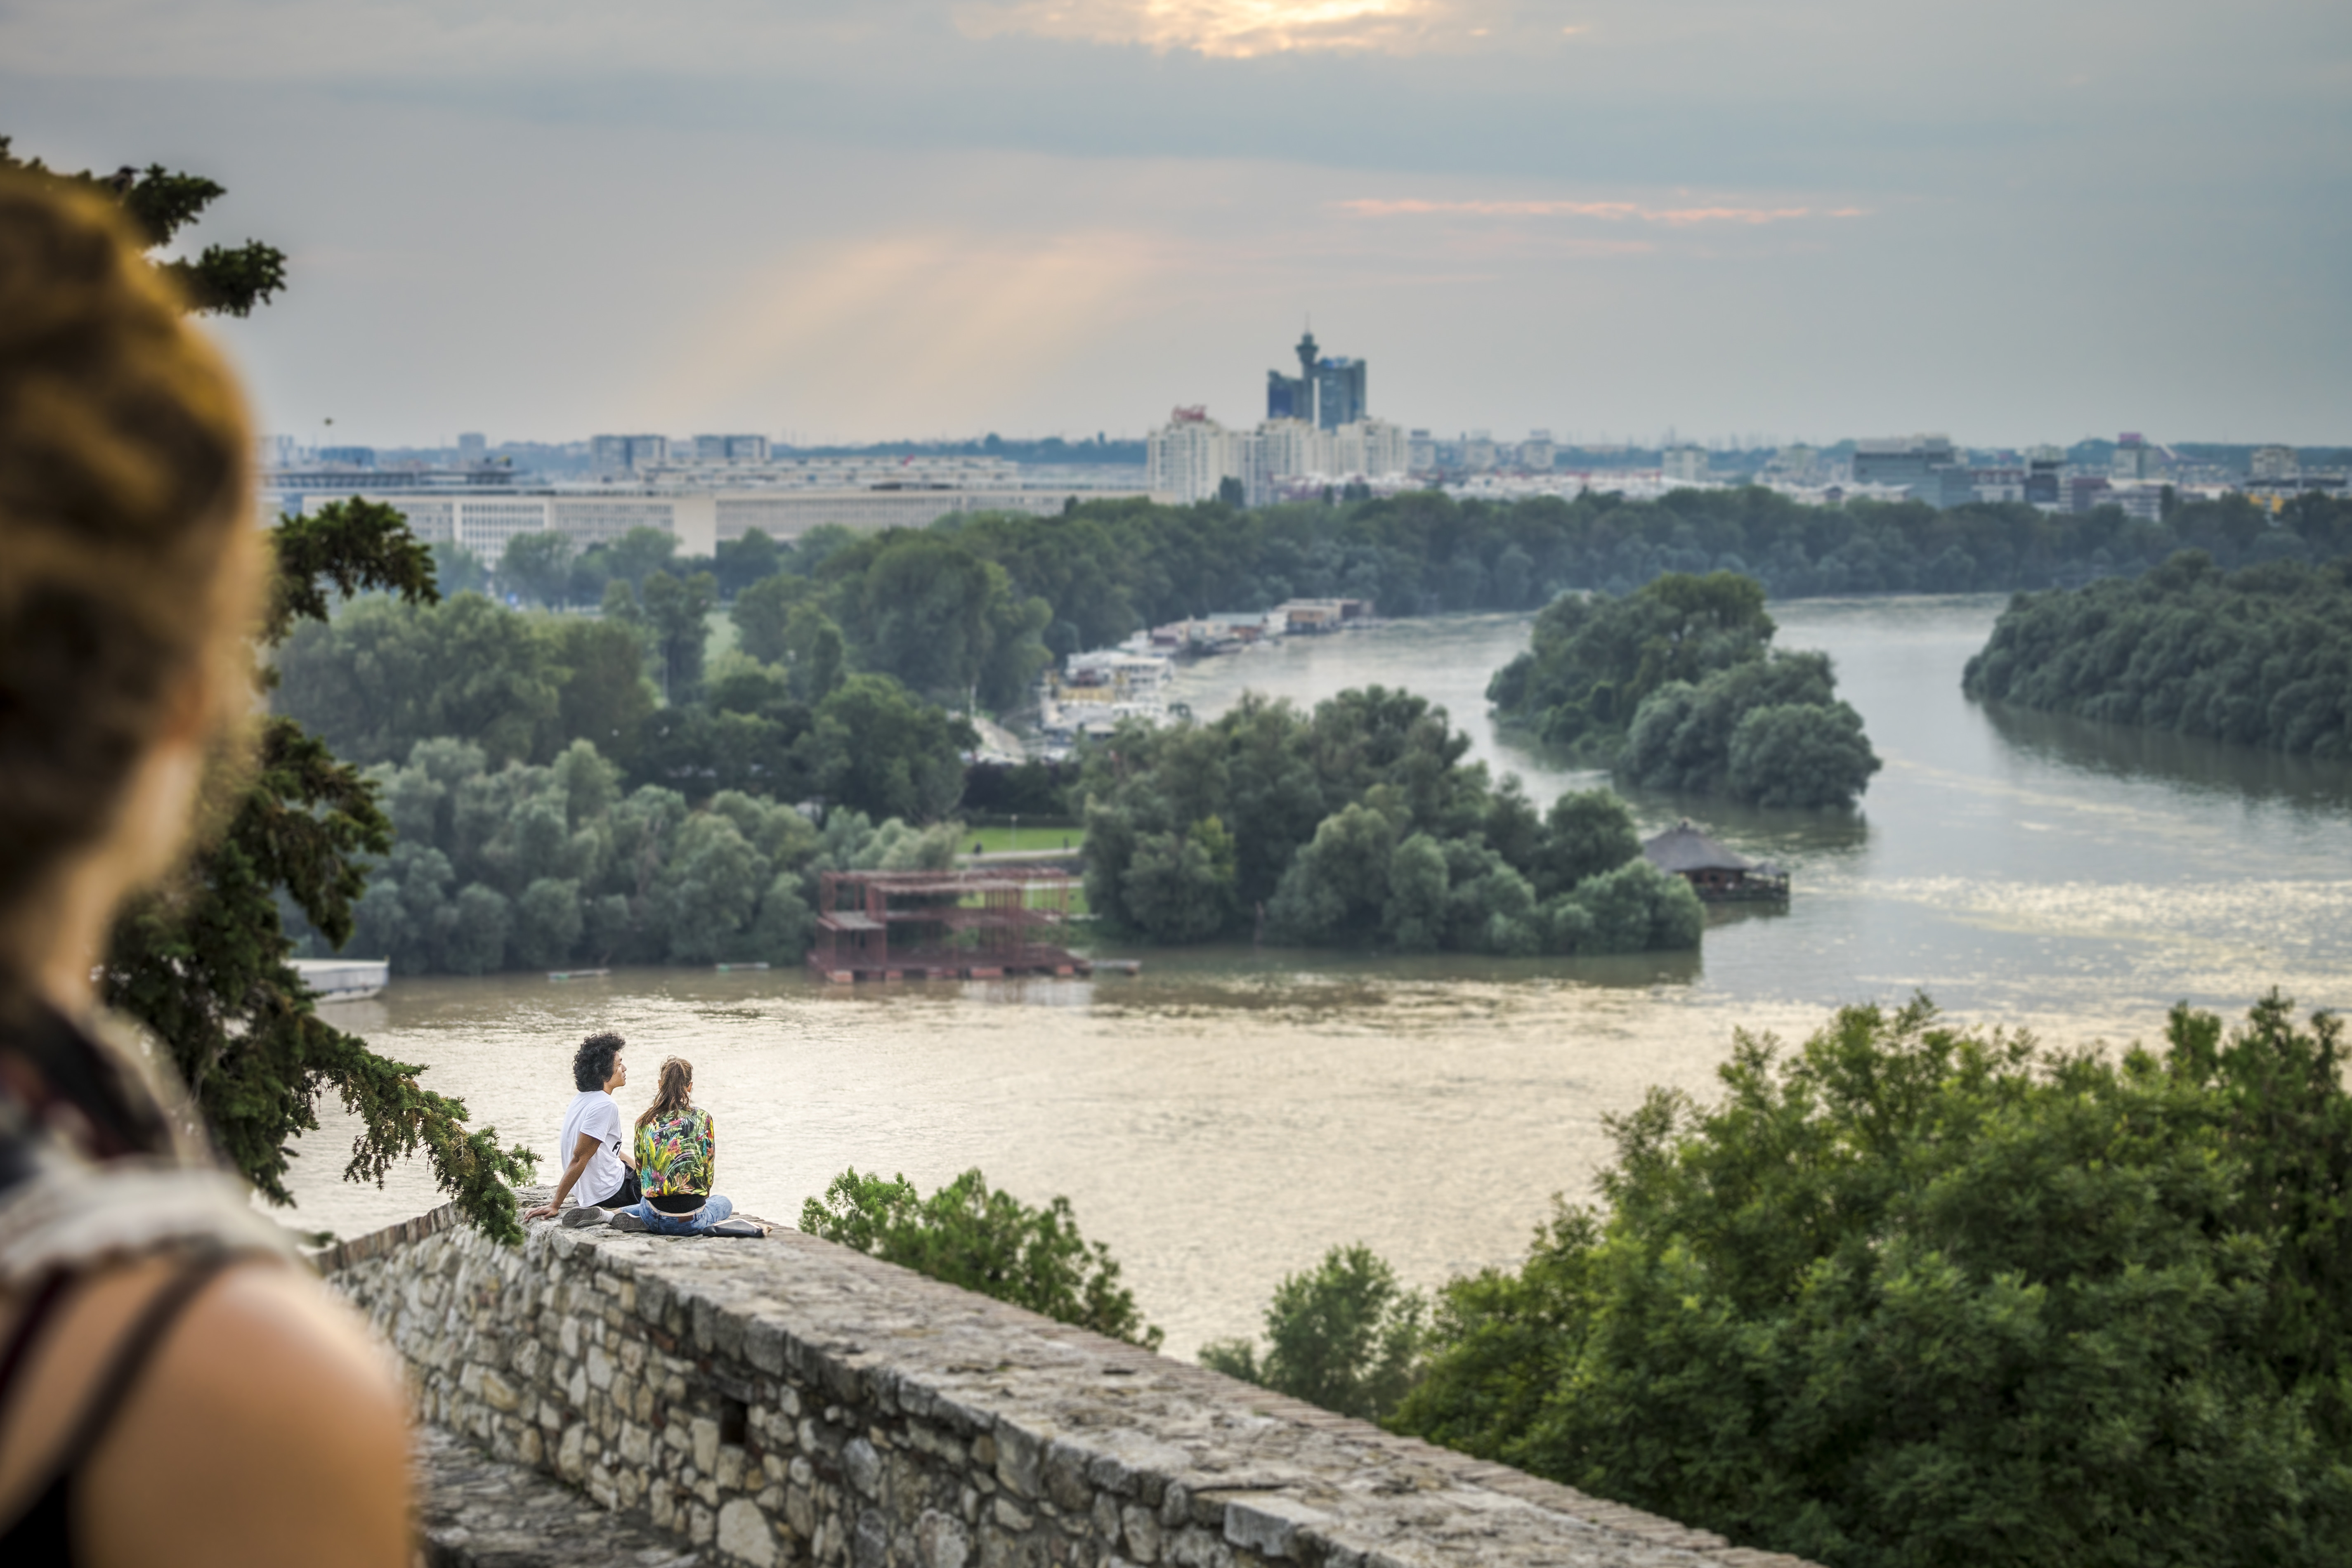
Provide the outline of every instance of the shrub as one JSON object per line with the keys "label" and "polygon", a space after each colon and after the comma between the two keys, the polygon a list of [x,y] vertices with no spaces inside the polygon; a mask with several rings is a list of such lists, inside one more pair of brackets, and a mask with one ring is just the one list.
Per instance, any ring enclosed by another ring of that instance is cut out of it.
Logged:
{"label": "shrub", "polygon": [[1066,1197],[1056,1196],[1045,1207],[1032,1207],[1004,1191],[991,1189],[980,1169],[967,1171],[924,1200],[902,1175],[887,1181],[848,1169],[834,1179],[823,1197],[805,1200],[800,1229],[941,1280],[1150,1349],[1162,1343],[1162,1331],[1143,1322],[1131,1291],[1118,1284],[1119,1267],[1103,1245],[1083,1240]]}

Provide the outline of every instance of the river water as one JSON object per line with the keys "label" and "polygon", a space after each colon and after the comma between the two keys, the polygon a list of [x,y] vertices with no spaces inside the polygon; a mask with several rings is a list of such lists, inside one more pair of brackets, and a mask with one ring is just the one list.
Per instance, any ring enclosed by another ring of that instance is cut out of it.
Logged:
{"label": "river water", "polygon": [[[1700,954],[1595,961],[1410,959],[1234,949],[1143,952],[1138,977],[853,988],[818,984],[795,973],[621,972],[604,979],[400,979],[377,1001],[332,1008],[330,1016],[467,1101],[475,1117],[547,1155],[566,1099],[571,1043],[608,1026],[631,1038],[627,1110],[642,1108],[663,1055],[688,1055],[720,1130],[719,1185],[750,1211],[787,1221],[844,1166],[903,1173],[927,1190],[972,1164],[1030,1202],[1067,1194],[1087,1237],[1107,1242],[1172,1352],[1252,1330],[1275,1281],[1340,1242],[1366,1241],[1417,1284],[1518,1258],[1556,1192],[1581,1201],[1611,1151],[1604,1122],[1660,1084],[1706,1095],[1737,1028],[1801,1037],[1839,1004],[1927,994],[1956,1017],[2024,1026],[2053,1043],[2153,1039],[2176,999],[2233,1012],[2275,984],[2308,1005],[2352,1005],[2352,769],[1969,703],[1958,691],[1961,667],[1988,634],[2002,601],[1977,596],[1776,603],[1783,646],[1827,650],[1886,766],[1852,816],[1750,810],[1704,800],[1633,796],[1645,832],[1689,815],[1729,845],[1794,871],[1789,911],[1717,910]],[[1189,668],[1176,695],[1207,718],[1249,688],[1307,703],[1357,684],[1403,686],[1445,706],[1491,768],[1519,773],[1538,800],[1601,781],[1495,731],[1481,696],[1488,673],[1527,645],[1527,616],[1420,620],[1255,650]],[[322,1131],[303,1142],[294,1223],[354,1235],[437,1202],[421,1164],[397,1171],[383,1191],[337,1182],[347,1127],[322,1107]]]}

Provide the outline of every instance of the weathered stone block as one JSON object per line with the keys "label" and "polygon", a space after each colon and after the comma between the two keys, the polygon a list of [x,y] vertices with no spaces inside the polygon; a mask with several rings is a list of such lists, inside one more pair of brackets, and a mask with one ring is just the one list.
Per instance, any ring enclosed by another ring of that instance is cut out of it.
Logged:
{"label": "weathered stone block", "polygon": [[716,1546],[722,1552],[760,1568],[771,1568],[782,1559],[778,1544],[769,1521],[753,1500],[739,1498],[726,1503],[718,1510],[715,1533]]}

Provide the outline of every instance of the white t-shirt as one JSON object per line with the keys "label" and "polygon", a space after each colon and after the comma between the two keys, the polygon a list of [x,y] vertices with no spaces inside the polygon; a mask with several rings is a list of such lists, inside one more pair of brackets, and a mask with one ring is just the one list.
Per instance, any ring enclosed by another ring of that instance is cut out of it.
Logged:
{"label": "white t-shirt", "polygon": [[593,1137],[599,1145],[571,1193],[573,1198],[582,1205],[603,1205],[621,1191],[626,1170],[620,1157],[622,1125],[619,1109],[610,1094],[597,1089],[578,1093],[566,1110],[557,1145],[560,1170],[568,1166],[581,1136]]}

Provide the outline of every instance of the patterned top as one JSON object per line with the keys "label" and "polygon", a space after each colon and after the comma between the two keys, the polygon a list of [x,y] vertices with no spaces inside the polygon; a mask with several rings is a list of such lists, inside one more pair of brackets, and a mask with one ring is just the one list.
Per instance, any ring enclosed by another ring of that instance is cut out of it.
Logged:
{"label": "patterned top", "polygon": [[640,1187],[645,1196],[707,1196],[711,1191],[715,1161],[715,1122],[708,1111],[692,1108],[646,1123],[637,1129],[635,1142]]}

